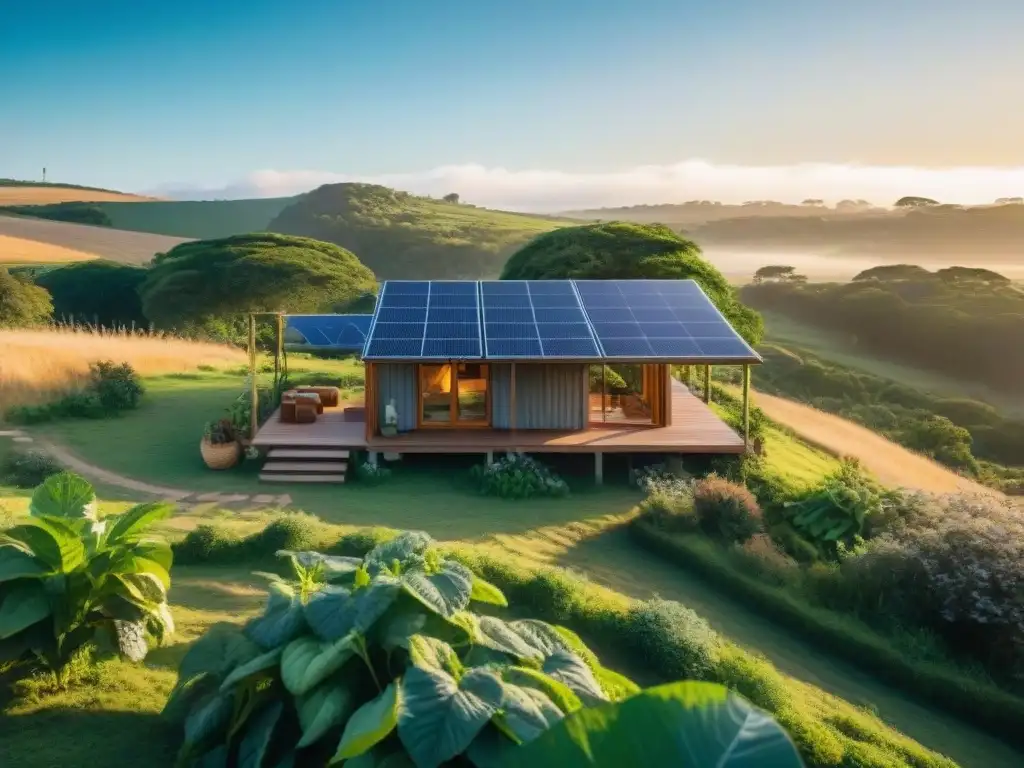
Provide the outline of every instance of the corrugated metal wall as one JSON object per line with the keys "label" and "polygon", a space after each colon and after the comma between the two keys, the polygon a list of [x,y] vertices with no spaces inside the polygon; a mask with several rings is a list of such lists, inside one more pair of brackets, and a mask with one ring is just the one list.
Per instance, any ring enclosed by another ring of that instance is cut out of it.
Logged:
{"label": "corrugated metal wall", "polygon": [[379,425],[385,425],[386,406],[393,398],[398,416],[398,430],[401,432],[415,430],[417,421],[417,366],[412,364],[380,363],[374,365],[377,372]]}
{"label": "corrugated metal wall", "polygon": [[[584,429],[588,420],[588,404],[585,396],[587,369],[585,364],[516,364],[516,429]],[[497,364],[492,366],[491,378],[492,394],[492,427],[502,429],[511,428],[511,364]]]}

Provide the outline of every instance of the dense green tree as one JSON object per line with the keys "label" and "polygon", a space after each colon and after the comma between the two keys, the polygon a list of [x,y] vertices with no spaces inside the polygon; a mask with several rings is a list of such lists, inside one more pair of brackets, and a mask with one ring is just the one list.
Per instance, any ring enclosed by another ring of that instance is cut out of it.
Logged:
{"label": "dense green tree", "polygon": [[753,282],[757,284],[767,281],[775,281],[797,283],[803,283],[807,282],[807,276],[795,273],[795,268],[791,266],[779,265],[768,265],[757,270],[754,275]]}
{"label": "dense green tree", "polygon": [[445,202],[457,204],[460,202],[460,197],[458,193],[449,193],[442,198]]}
{"label": "dense green tree", "polygon": [[184,243],[157,257],[139,291],[144,315],[159,327],[179,329],[223,325],[251,311],[284,311],[302,313],[327,311],[376,289],[374,275],[351,252],[332,244],[304,238],[264,233],[255,233],[219,239]]}
{"label": "dense green tree", "polygon": [[916,280],[929,277],[931,273],[927,270],[917,265],[905,264],[892,264],[873,267],[858,273],[852,280],[861,281],[874,279],[883,281],[902,280]]}
{"label": "dense green tree", "polygon": [[61,321],[95,323],[107,327],[132,326],[145,327],[148,323],[142,312],[138,289],[147,276],[147,270],[140,267],[103,260],[95,260],[76,263],[49,271],[36,278],[36,283],[47,290],[52,296],[54,317]]}
{"label": "dense green tree", "polygon": [[1013,282],[1008,278],[994,271],[982,268],[954,266],[938,270],[935,274],[937,278],[950,282],[967,282],[984,283],[994,285],[1009,285]]}
{"label": "dense green tree", "polygon": [[919,196],[906,196],[897,200],[894,205],[898,208],[915,208],[933,206],[939,205],[939,202],[933,199]]}
{"label": "dense green tree", "polygon": [[5,269],[0,266],[0,328],[24,327],[37,325],[48,321],[52,313],[52,302],[46,290],[12,275]]}
{"label": "dense green tree", "polygon": [[763,321],[758,313],[740,303],[733,288],[722,274],[702,256],[699,246],[662,225],[643,225],[621,222],[610,222],[559,229],[539,236],[510,257],[502,273],[502,279],[628,279],[637,278],[660,279],[693,279],[699,284],[734,327],[749,343],[757,344],[763,336]]}

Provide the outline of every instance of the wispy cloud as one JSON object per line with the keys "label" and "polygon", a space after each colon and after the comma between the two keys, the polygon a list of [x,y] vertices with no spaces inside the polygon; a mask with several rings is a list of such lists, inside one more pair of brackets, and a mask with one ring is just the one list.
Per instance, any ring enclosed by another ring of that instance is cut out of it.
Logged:
{"label": "wispy cloud", "polygon": [[599,207],[682,202],[697,198],[733,203],[762,198],[794,203],[810,197],[833,202],[846,198],[863,199],[886,206],[905,195],[921,195],[947,202],[970,204],[990,203],[998,197],[1024,196],[1024,167],[970,167],[936,168],[842,164],[803,164],[784,166],[745,166],[716,164],[701,160],[687,160],[676,164],[638,167],[615,172],[569,172],[553,170],[515,170],[471,164],[445,166],[421,172],[363,175],[304,170],[287,171],[261,170],[220,188],[204,188],[178,184],[155,189],[151,193],[179,199],[226,199],[285,196],[307,191],[323,184],[355,181],[380,184],[414,193],[437,196],[456,191],[464,201],[487,207],[544,212]]}

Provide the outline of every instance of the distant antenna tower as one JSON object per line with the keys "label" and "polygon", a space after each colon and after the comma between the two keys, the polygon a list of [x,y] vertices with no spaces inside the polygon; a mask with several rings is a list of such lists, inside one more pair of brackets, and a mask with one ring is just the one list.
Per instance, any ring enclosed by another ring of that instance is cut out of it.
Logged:
{"label": "distant antenna tower", "polygon": [[46,182],[46,169],[44,166],[42,176],[42,181],[45,182]]}

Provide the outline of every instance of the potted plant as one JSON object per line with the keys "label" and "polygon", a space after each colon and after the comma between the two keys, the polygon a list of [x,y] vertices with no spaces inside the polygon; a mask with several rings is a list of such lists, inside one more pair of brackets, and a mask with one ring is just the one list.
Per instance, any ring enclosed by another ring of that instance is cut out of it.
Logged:
{"label": "potted plant", "polygon": [[216,470],[225,470],[235,466],[239,462],[240,448],[237,433],[231,419],[224,418],[214,422],[207,423],[201,443],[201,453],[204,461],[209,468]]}

